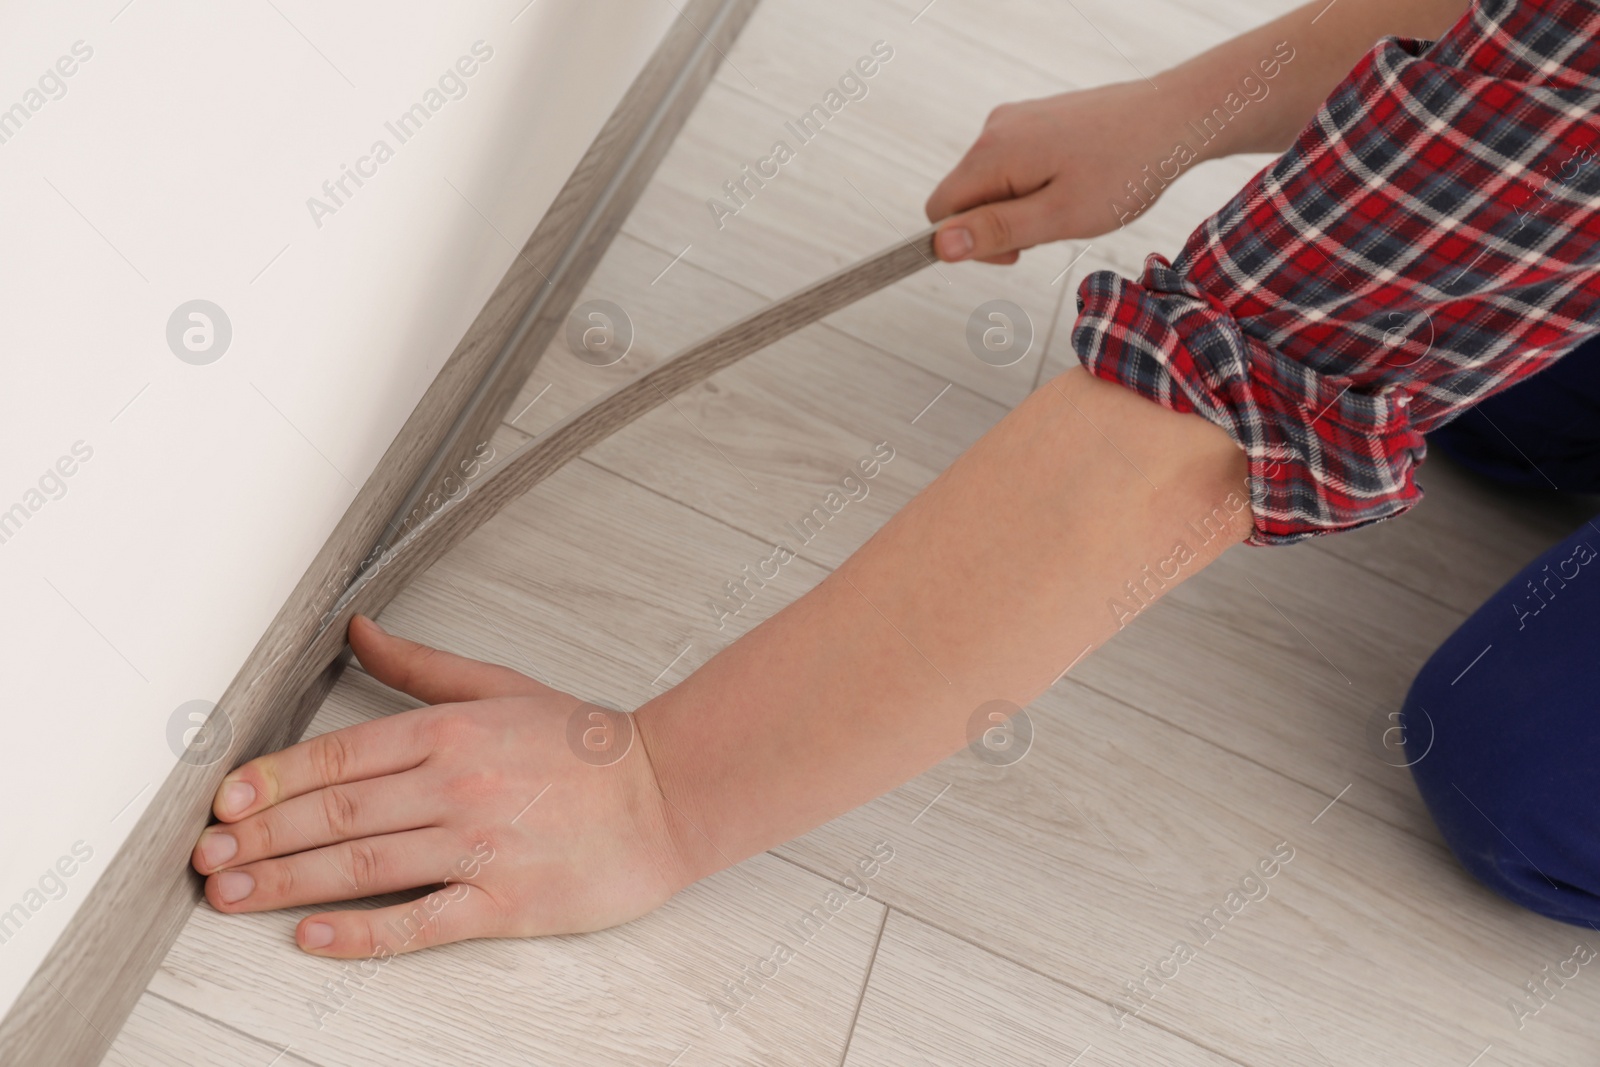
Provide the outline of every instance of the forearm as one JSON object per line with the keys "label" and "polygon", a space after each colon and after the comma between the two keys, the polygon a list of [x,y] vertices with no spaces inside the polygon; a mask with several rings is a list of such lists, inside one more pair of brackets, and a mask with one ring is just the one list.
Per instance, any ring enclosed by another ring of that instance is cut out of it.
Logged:
{"label": "forearm", "polygon": [[[1249,103],[1210,140],[1196,146],[1202,160],[1244,152],[1283,152],[1327,96],[1377,40],[1387,35],[1436,40],[1468,9],[1468,0],[1323,0],[1314,1],[1213,48],[1156,77],[1151,102],[1175,138],[1197,144],[1185,127],[1223,104],[1229,93]],[[1248,74],[1267,90],[1265,97],[1247,97],[1240,83]],[[1276,51],[1284,42],[1294,58],[1285,63]],[[1262,77],[1268,69],[1277,72],[1269,78]]]}
{"label": "forearm", "polygon": [[[1150,599],[1196,572],[1250,529],[1243,454],[1221,430],[1199,417],[1174,413],[1076,369],[1047,384],[1010,413],[819,586],[721,652],[681,684],[639,709],[636,719],[695,878],[789,839],[906,781],[967,743],[969,722],[979,705],[998,699],[1024,706],[1051,684],[1080,653],[1107,640],[1140,604],[1124,583]],[[1227,529],[1203,541],[1201,518],[1227,516]]]}

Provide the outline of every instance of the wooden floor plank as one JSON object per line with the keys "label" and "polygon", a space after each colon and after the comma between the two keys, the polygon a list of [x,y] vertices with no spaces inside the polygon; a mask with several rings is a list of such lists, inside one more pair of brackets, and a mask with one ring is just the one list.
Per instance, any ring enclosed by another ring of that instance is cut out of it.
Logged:
{"label": "wooden floor plank", "polygon": [[[1059,92],[1075,84],[1062,72],[1043,72],[1014,61],[1005,48],[989,43],[989,35],[967,35],[928,18],[911,21],[916,9],[899,0],[816,0],[772,5],[761,11],[731,52],[719,85],[758,101],[771,112],[771,137],[750,144],[766,156],[773,138],[785,139],[803,155],[841,139],[878,151],[913,173],[937,179],[965,152],[990,109],[1009,101]],[[846,100],[822,126],[822,136],[802,145],[782,124],[798,121],[833,88]],[[875,68],[862,90],[839,84],[846,75]],[[878,62],[856,67],[864,57]]]}
{"label": "wooden floor plank", "polygon": [[965,37],[1003,41],[1007,54],[1048,76],[1062,77],[1079,87],[1151,77],[1160,85],[1160,73],[1197,53],[1299,6],[1294,0],[1238,0],[1200,5],[1176,4],[1161,0],[1075,0],[1071,4],[1042,5],[1022,0],[941,0],[929,6],[926,0],[906,0],[902,6],[913,12],[926,8],[917,23],[947,27]]}
{"label": "wooden floor plank", "polygon": [[[963,752],[908,785],[778,850],[811,870],[829,870],[868,841],[889,840],[897,852],[876,893],[891,906],[1105,1003],[1106,1019],[1121,1022],[1113,1007],[1250,1065],[1321,1062],[1306,1044],[1339,1062],[1466,1063],[1487,1044],[1514,1051],[1505,1062],[1552,1064],[1578,1062],[1600,1050],[1600,1035],[1589,1021],[1600,1004],[1600,984],[1570,985],[1559,1002],[1520,1031],[1506,1004],[1542,966],[1566,959],[1583,933],[1514,908],[1465,877],[1445,850],[1368,816],[1344,799],[1325,812],[1332,799],[1104,696],[1064,683],[1030,708],[1033,746],[1014,766],[998,768]],[[1221,906],[1225,915],[1208,941],[1194,933],[1202,917]],[[1281,848],[1293,855],[1262,879],[1259,866]],[[1196,949],[1193,960],[1168,963],[1179,939]],[[1256,899],[1229,913],[1228,894],[1241,889]],[[1138,1000],[1128,984],[1142,982],[1149,994]]]}
{"label": "wooden floor plank", "polygon": [[1416,478],[1425,493],[1422,502],[1402,517],[1326,540],[1318,546],[1329,554],[1354,562],[1404,589],[1415,591],[1469,614],[1540,552],[1563,539],[1600,512],[1600,498],[1576,494],[1564,495],[1497,485],[1464,470],[1435,447]]}
{"label": "wooden floor plank", "polygon": [[248,1067],[320,1067],[315,1061],[247,1035],[196,1013],[158,995],[146,991],[140,998],[113,1045],[102,1060],[105,1067],[170,1067],[174,1064],[205,1063],[226,1063]]}
{"label": "wooden floor plank", "polygon": [[1220,1067],[1234,1062],[1141,1021],[1118,1029],[1102,1003],[891,909],[852,1037],[844,1067],[913,1067],[980,1064],[1055,1065],[1106,1063],[1146,1064],[1155,1067]]}

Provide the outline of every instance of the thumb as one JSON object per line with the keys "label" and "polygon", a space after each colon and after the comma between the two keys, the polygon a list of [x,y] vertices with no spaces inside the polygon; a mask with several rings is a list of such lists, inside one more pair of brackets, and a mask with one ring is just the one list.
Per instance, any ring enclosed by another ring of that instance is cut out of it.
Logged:
{"label": "thumb", "polygon": [[1056,239],[1052,220],[1059,210],[1052,205],[1044,189],[1027,196],[984,204],[946,220],[941,224],[935,239],[935,248],[939,258],[952,262],[970,259],[1014,263],[1018,251]]}
{"label": "thumb", "polygon": [[348,639],[364,671],[382,683],[432,705],[508,696],[538,696],[553,692],[549,687],[513,669],[456,655],[388,633],[366,616],[356,614],[349,626]]}

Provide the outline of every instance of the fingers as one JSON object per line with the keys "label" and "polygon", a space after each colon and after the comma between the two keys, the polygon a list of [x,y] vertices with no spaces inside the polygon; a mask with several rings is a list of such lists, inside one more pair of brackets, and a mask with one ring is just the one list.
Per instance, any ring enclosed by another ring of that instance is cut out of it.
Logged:
{"label": "fingers", "polygon": [[280,751],[253,759],[228,774],[219,786],[212,808],[223,822],[235,822],[278,802],[330,786],[394,774],[419,766],[431,750],[428,709],[417,709],[322,734]]}
{"label": "fingers", "polygon": [[1060,209],[1048,194],[1048,187],[1025,197],[983,204],[946,221],[935,236],[935,250],[941,259],[952,262],[970,259],[1008,263],[1016,261],[1018,251],[1055,239]]}
{"label": "fingers", "polygon": [[996,145],[994,136],[986,129],[985,133],[935,189],[924,207],[929,221],[936,221],[983,204],[1013,199],[1033,193],[1049,179],[1045,174],[1022,181],[1017,170],[1016,153]]}
{"label": "fingers", "polygon": [[[331,732],[244,764],[223,779],[212,808],[223,822],[235,822],[282,800],[333,785],[398,773],[419,765],[432,748],[426,729],[427,719],[415,710]],[[385,633],[374,621],[359,615],[350,622],[349,637],[364,669],[382,682],[432,704],[519,695],[540,696],[555,692],[537,681],[508,668],[461,657]]]}
{"label": "fingers", "polygon": [[486,891],[465,883],[455,883],[418,900],[381,909],[328,912],[307,917],[297,927],[296,940],[302,949],[320,956],[351,959],[389,956],[476,937],[496,936],[502,933],[503,919],[501,911]]}
{"label": "fingers", "polygon": [[434,795],[408,774],[395,774],[359,782],[335,785],[290,798],[235,823],[211,825],[201,836],[191,858],[197,872],[204,874],[356,839],[400,832],[432,824],[438,808]]}
{"label": "fingers", "polygon": [[462,850],[457,835],[438,826],[361,839],[284,857],[258,861],[212,874],[206,879],[205,896],[216,910],[229,913],[252,912],[354,899],[429,885],[460,876],[450,870],[453,856]]}
{"label": "fingers", "polygon": [[548,687],[510,668],[462,657],[387,633],[370,618],[358,615],[352,619],[348,632],[348,639],[364,670],[382,683],[432,705],[506,696],[540,696],[551,692]]}

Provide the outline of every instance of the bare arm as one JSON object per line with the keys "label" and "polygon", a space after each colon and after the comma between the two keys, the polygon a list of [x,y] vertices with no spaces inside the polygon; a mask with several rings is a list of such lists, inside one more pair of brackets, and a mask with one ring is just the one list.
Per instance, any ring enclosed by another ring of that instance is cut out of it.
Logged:
{"label": "bare arm", "polygon": [[[678,686],[640,708],[635,717],[668,805],[666,813],[691,880],[804,832],[908,780],[968,742],[969,721],[981,704],[998,699],[1024,706],[1049,686],[1080,653],[1107,640],[1120,626],[1112,600],[1135,604],[1123,585],[1132,581],[1150,598],[1190,576],[1250,530],[1243,454],[1222,430],[1197,416],[1177,414],[1075,368],[1034,392],[819,586],[726,649]],[[1189,524],[1228,515],[1227,530],[1203,544]]]}
{"label": "bare arm", "polygon": [[[930,220],[948,219],[935,243],[942,259],[1014,263],[1018,250],[1055,240],[1092,237],[1117,227],[1128,218],[1128,183],[1141,184],[1149,172],[1176,158],[1183,166],[1240,152],[1282,152],[1328,94],[1380,37],[1391,35],[1435,39],[1467,11],[1467,0],[1317,0],[1211,49],[1147,82],[1141,79],[996,108],[972,148],[930,197],[925,209]],[[1223,121],[1204,122],[1219,111]],[[1180,142],[1188,152],[1174,154]],[[1133,215],[1143,210],[1134,199]]]}
{"label": "bare arm", "polygon": [[833,575],[633,715],[640,742],[619,758],[585,759],[571,746],[571,726],[595,708],[507,668],[469,660],[392,636],[360,616],[350,625],[350,640],[368,673],[430,705],[335,731],[249,762],[226,776],[213,805],[220,822],[206,830],[192,856],[214,909],[247,912],[335,901],[441,882],[452,883],[420,900],[388,907],[319,911],[300,921],[296,939],[306,951],[343,958],[378,957],[465,938],[578,932],[611,926],[644,914],[698,878],[795,836],[896,786],[967,743],[975,710],[993,700],[1026,705],[1089,647],[1104,643],[1141,601],[1149,601],[1197,571],[1250,529],[1243,455],[1222,430],[1197,416],[1174,413],[1075,368],[1035,392],[912,501]]}
{"label": "bare arm", "polygon": [[1228,41],[1172,69],[1156,80],[1178,98],[1199,102],[1217,100],[1236,88],[1244,74],[1261,74],[1259,65],[1284,40],[1296,51],[1296,60],[1282,66],[1271,93],[1245,122],[1231,124],[1207,146],[1202,158],[1215,158],[1242,152],[1282,152],[1327,96],[1380,37],[1393,36],[1435,40],[1456,22],[1470,5],[1462,0],[1313,0],[1308,4]]}

